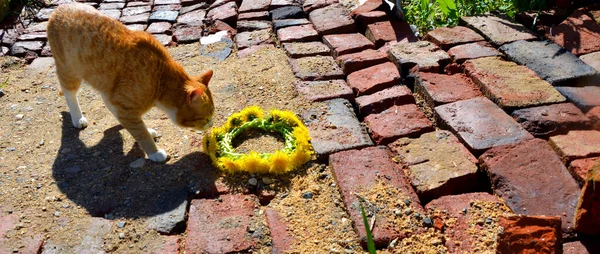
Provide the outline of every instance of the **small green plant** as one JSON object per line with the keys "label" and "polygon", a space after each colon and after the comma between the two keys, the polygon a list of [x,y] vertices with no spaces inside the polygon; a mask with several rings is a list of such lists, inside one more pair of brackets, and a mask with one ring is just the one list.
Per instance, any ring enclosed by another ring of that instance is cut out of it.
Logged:
{"label": "small green plant", "polygon": [[8,77],[0,86],[0,89],[4,88],[8,83],[9,79]]}
{"label": "small green plant", "polygon": [[365,228],[367,236],[367,245],[369,254],[376,254],[376,250],[374,242],[373,237],[369,223],[363,207],[362,201],[359,197],[359,203],[361,211],[361,214]]}

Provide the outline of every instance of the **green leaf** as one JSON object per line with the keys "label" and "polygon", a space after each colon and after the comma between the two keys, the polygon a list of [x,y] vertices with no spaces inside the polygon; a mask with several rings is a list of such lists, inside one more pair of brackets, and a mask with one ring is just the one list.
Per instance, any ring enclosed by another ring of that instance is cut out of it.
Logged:
{"label": "green leaf", "polygon": [[9,79],[8,77],[0,86],[0,89],[4,88],[8,83]]}
{"label": "green leaf", "polygon": [[361,209],[361,213],[367,236],[367,242],[368,252],[371,254],[376,254],[376,250],[375,245],[373,239],[372,232],[371,232],[369,223],[363,207],[362,200],[359,199],[360,209]]}

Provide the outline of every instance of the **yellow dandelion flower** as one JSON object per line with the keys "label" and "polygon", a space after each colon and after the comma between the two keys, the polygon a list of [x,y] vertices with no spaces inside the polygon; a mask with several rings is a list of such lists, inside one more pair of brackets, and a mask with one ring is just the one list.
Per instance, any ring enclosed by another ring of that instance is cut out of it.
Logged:
{"label": "yellow dandelion flower", "polygon": [[293,166],[290,162],[289,158],[287,154],[281,151],[276,151],[270,158],[271,167],[270,172],[279,174],[284,173],[291,170],[290,166]]}
{"label": "yellow dandelion flower", "polygon": [[234,113],[228,118],[227,123],[225,129],[229,130],[233,128],[237,127],[241,125],[245,122],[244,119],[243,115],[240,113]]}
{"label": "yellow dandelion flower", "polygon": [[239,166],[237,162],[227,157],[222,157],[218,159],[219,163],[219,166],[220,164],[221,168],[229,172],[229,173],[233,173],[239,170]]}
{"label": "yellow dandelion flower", "polygon": [[251,106],[242,110],[240,113],[242,115],[242,119],[247,122],[247,121],[251,121],[256,118],[262,118],[264,117],[264,113],[262,109],[260,107],[256,106]]}
{"label": "yellow dandelion flower", "polygon": [[304,150],[296,149],[291,155],[291,163],[292,163],[294,167],[298,167],[304,164],[309,161],[311,157],[310,153],[309,153]]}
{"label": "yellow dandelion flower", "polygon": [[261,159],[258,153],[254,151],[251,151],[250,153],[244,156],[240,159],[241,168],[240,169],[244,171],[250,172],[254,172],[260,165],[261,161]]}

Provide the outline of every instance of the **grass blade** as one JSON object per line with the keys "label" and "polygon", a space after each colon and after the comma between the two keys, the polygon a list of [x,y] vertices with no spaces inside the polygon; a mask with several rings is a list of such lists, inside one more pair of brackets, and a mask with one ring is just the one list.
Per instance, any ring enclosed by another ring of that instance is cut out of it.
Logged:
{"label": "grass blade", "polygon": [[364,208],[362,202],[363,201],[359,199],[360,209],[361,209],[361,213],[367,236],[367,245],[369,254],[376,254],[375,244],[374,243],[372,234],[367,217],[365,213]]}

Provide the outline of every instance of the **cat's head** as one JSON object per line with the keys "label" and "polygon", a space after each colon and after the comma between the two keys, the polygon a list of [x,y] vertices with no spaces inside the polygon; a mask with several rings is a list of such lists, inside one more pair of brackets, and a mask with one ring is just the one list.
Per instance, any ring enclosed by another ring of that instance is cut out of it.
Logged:
{"label": "cat's head", "polygon": [[214,107],[212,94],[208,86],[208,84],[213,74],[213,70],[209,70],[201,74],[192,78],[193,79],[186,84],[187,87],[191,87],[188,92],[186,102],[178,108],[176,115],[176,120],[177,124],[183,127],[191,128],[197,130],[204,130],[210,128],[213,122]]}

